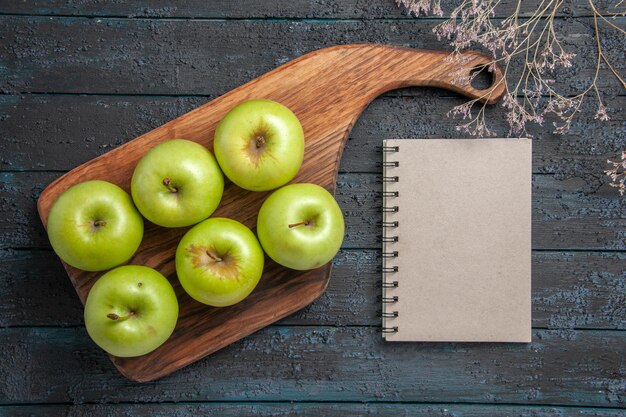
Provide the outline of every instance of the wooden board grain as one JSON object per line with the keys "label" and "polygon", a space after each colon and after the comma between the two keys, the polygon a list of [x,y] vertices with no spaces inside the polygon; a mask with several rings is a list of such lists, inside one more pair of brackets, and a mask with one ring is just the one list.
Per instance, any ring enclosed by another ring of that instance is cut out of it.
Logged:
{"label": "wooden board grain", "polygon": [[[534,174],[533,179],[533,250],[626,250],[626,236],[623,231],[626,226],[626,200],[607,184],[588,192],[590,185],[579,177],[560,180],[554,175]],[[50,248],[49,242],[35,210],[36,200],[45,186],[62,174],[55,172],[6,172],[0,175],[0,248]],[[346,232],[343,248],[379,248],[379,229],[381,199],[380,194],[382,189],[379,180],[380,173],[370,172],[366,173],[340,173],[337,177],[336,195],[346,220]],[[378,155],[364,147],[356,156],[364,158]],[[585,172],[573,171],[583,177]]]}
{"label": "wooden board grain", "polygon": [[[209,97],[164,97],[116,95],[28,95],[22,96],[0,95],[0,129],[3,133],[3,139],[0,143],[0,165],[4,170],[21,171],[67,171],[183,114],[209,101]],[[380,172],[379,143],[384,138],[420,138],[455,137],[461,134],[454,129],[461,120],[444,116],[453,107],[466,101],[444,90],[428,88],[406,88],[388,93],[374,100],[365,110],[352,129],[341,160],[340,172]],[[550,120],[546,120],[546,126],[528,125],[528,133],[533,136],[533,173],[557,173],[561,178],[572,176],[592,181],[606,167],[606,160],[617,156],[621,151],[626,120],[626,96],[606,97],[610,120],[606,122],[594,118],[595,108],[591,101],[584,101],[570,131],[564,135],[553,134]],[[506,109],[498,105],[486,109],[491,128],[498,137],[505,137],[509,130],[506,120]]]}
{"label": "wooden board grain", "polygon": [[[74,404],[103,403],[235,401],[370,402],[409,402],[559,405],[624,408],[626,399],[626,348],[623,331],[593,331],[534,330],[530,344],[495,343],[385,343],[376,327],[283,326],[266,328],[188,367],[152,383],[136,384],[119,375],[98,347],[92,343],[83,328],[0,328],[0,374],[4,381],[0,404],[69,403]],[[496,410],[493,415],[507,415]]]}
{"label": "wooden board grain", "polygon": [[[300,118],[305,134],[305,157],[301,170],[293,182],[314,182],[334,193],[337,173],[344,144],[355,121],[370,101],[385,91],[408,86],[430,86],[444,88],[492,103],[496,102],[504,92],[501,69],[495,68],[492,87],[482,91],[456,81],[459,72],[469,74],[472,69],[489,61],[488,57],[468,51],[463,60],[450,60],[448,52],[417,50],[379,45],[342,45],[313,52],[286,64],[150,132],[74,169],[49,185],[40,195],[37,206],[42,221],[45,227],[51,205],[62,192],[74,184],[92,179],[108,180],[128,190],[133,169],[140,158],[152,147],[168,139],[183,138],[198,142],[211,149],[215,126],[227,112],[238,103],[253,98],[264,98],[278,101],[289,107]],[[225,308],[213,308],[196,302],[186,295],[175,277],[174,254],[178,241],[188,228],[166,229],[148,224],[140,248],[129,263],[151,266],[169,277],[179,297],[180,311],[177,327],[168,341],[151,353],[137,358],[111,358],[120,372],[134,381],[144,382],[166,375],[219,349],[307,305],[324,292],[330,277],[331,264],[310,271],[300,272],[287,269],[268,261],[260,283],[254,292],[241,303]],[[233,218],[253,228],[256,222],[256,214],[267,193],[249,192],[227,183],[220,208],[213,215]],[[91,287],[101,274],[83,271],[64,265],[83,303]]]}
{"label": "wooden board grain", "polygon": [[[176,18],[209,19],[391,19],[412,19],[405,9],[397,7],[394,0],[326,0],[322,1],[300,0],[280,0],[252,2],[248,0],[190,0],[174,3],[164,0],[145,0],[129,2],[108,2],[53,0],[35,0],[31,1],[9,1],[0,3],[0,13],[24,15],[107,17],[127,18],[131,19],[142,18],[161,19]],[[556,17],[592,16],[588,2],[569,0],[556,12]],[[495,17],[507,17],[517,10],[517,2],[502,2],[495,10]],[[531,16],[543,3],[539,0],[526,0],[521,4],[520,16]],[[459,4],[452,0],[441,0],[441,6],[447,13]],[[601,12],[606,13],[607,8],[602,4],[597,4]],[[432,20],[438,16],[430,16]]]}
{"label": "wooden board grain", "polygon": [[58,417],[99,417],[124,416],[143,417],[202,416],[239,417],[302,417],[335,415],[345,417],[360,417],[368,415],[380,417],[484,417],[489,415],[512,417],[623,417],[625,411],[619,409],[582,407],[489,405],[473,405],[449,403],[433,404],[413,404],[409,403],[383,404],[370,403],[366,404],[350,403],[294,403],[266,402],[230,403],[210,402],[212,403],[154,404],[41,405],[11,406],[0,408],[0,417],[30,417],[35,416]]}
{"label": "wooden board grain", "polygon": [[[626,330],[626,254],[619,252],[599,252],[535,251],[532,256],[532,327],[569,330],[590,329]],[[83,309],[55,254],[50,250],[8,250],[0,250],[0,299],[11,301],[0,304],[0,327],[47,326],[83,326]],[[379,326],[381,321],[377,314],[382,306],[378,300],[380,279],[381,251],[374,249],[342,249],[333,261],[332,278],[325,293],[310,305],[276,323],[282,326],[296,325],[321,326]],[[39,290],[33,291],[35,281]]]}
{"label": "wooden board grain", "polygon": [[[214,98],[257,76],[306,53],[335,44],[358,43],[380,43],[418,48],[442,48],[443,43],[431,31],[438,22],[429,19],[386,21],[294,21],[271,20],[104,19],[7,16],[0,20],[0,90],[12,93],[30,93],[207,95]],[[559,72],[552,87],[565,96],[583,92],[595,75],[596,69],[595,50],[593,18],[556,21],[556,30],[568,51],[578,54],[570,68]],[[604,52],[621,75],[626,69],[626,62],[623,58],[622,38],[617,30],[603,30]],[[622,94],[624,89],[607,68],[601,68],[597,86],[602,90],[608,89],[609,94]],[[519,75],[523,67],[520,60],[510,67],[509,76]],[[626,16],[611,21],[622,28],[626,28]]]}

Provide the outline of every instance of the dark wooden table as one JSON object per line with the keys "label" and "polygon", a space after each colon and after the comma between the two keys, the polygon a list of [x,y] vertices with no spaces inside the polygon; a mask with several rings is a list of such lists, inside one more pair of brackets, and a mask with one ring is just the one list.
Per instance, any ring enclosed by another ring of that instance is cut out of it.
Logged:
{"label": "dark wooden table", "polygon": [[[134,384],[119,375],[105,354],[92,343],[84,330],[81,306],[57,257],[51,250],[35,209],[36,198],[45,186],[66,171],[184,113],[277,66],[310,51],[334,44],[372,42],[435,49],[446,47],[430,33],[437,19],[411,19],[395,7],[392,0],[302,0],[244,1],[236,0],[173,2],[143,0],[131,2],[1,0],[0,5],[0,359],[0,416],[201,415],[239,416],[252,415],[517,416],[624,416],[626,401],[626,202],[607,184],[605,159],[616,157],[626,142],[626,95],[605,70],[599,81],[612,118],[604,124],[593,118],[595,109],[588,105],[565,137],[534,126],[533,191],[533,340],[532,344],[384,343],[379,335],[377,269],[381,262],[377,226],[381,206],[377,147],[384,137],[456,137],[455,122],[444,115],[453,106],[464,102],[458,95],[435,89],[409,89],[393,92],[374,101],[356,124],[343,156],[336,194],[347,220],[346,242],[337,257],[329,291],[311,306],[166,378],[144,384]],[[566,44],[581,56],[594,57],[592,20],[585,1],[572,1],[556,22]],[[570,94],[587,84],[594,72],[594,59],[582,59],[556,83]],[[498,135],[507,134],[503,110],[497,106],[487,112]],[[624,38],[608,38],[613,47],[623,48]],[[506,1],[509,12],[516,2]]]}

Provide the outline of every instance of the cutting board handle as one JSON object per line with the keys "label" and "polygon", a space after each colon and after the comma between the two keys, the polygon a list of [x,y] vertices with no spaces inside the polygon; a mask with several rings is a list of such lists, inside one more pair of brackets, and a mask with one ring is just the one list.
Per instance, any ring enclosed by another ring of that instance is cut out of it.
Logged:
{"label": "cutting board handle", "polygon": [[[486,55],[471,51],[455,54],[445,51],[434,51],[398,48],[408,52],[408,56],[392,47],[382,47],[389,54],[390,64],[396,66],[404,66],[417,69],[412,73],[405,74],[405,78],[399,76],[400,71],[391,71],[398,76],[387,80],[383,85],[383,91],[377,91],[377,95],[393,89],[412,86],[427,86],[447,89],[488,104],[493,104],[499,101],[505,93],[506,88],[501,67],[497,64],[492,65],[493,59]],[[474,88],[471,83],[471,74],[482,71],[484,68],[491,73],[491,84],[482,90]],[[388,71],[387,67],[382,66],[379,71]],[[376,76],[377,71],[371,71],[371,75]],[[378,52],[375,48],[372,52]]]}
{"label": "cutting board handle", "polygon": [[[300,82],[305,84],[301,89],[319,92],[335,97],[339,96],[349,99],[349,107],[355,108],[355,104],[368,103],[377,96],[391,90],[406,87],[430,86],[447,89],[492,105],[500,100],[505,92],[506,88],[501,67],[496,64],[492,65],[493,59],[486,55],[472,51],[456,54],[446,51],[427,50],[376,44],[355,44],[353,45],[340,45],[314,51],[286,64],[248,84],[247,88],[256,81],[266,81],[295,75]],[[487,67],[491,75],[491,85],[481,91],[472,86],[470,74]]]}

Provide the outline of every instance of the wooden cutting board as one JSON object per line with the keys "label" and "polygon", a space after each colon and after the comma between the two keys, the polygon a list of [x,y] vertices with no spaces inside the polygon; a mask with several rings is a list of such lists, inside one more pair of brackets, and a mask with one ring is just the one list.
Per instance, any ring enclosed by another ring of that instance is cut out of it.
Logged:
{"label": "wooden cutting board", "polygon": [[[496,67],[491,88],[482,91],[452,82],[460,69],[468,74],[474,68],[491,60],[487,57],[473,52],[466,53],[461,61],[448,62],[449,52],[418,50],[390,46],[365,44],[336,46],[312,52],[286,64],[188,113],[72,170],[49,185],[42,193],[38,201],[38,211],[45,227],[51,205],[63,190],[79,182],[95,179],[110,181],[129,191],[131,175],[138,160],[155,145],[168,139],[183,138],[199,142],[212,150],[214,131],[218,122],[235,105],[247,99],[263,98],[275,100],[287,106],[298,116],[304,129],[306,145],[303,166],[293,182],[314,182],[334,193],[337,173],[343,148],[352,127],[364,108],[377,96],[389,90],[410,86],[431,86],[449,89],[472,98],[482,97],[489,90],[488,103],[495,103],[504,93],[501,70]],[[188,228],[166,229],[147,223],[142,244],[130,263],[153,267],[168,277],[178,295],[180,311],[177,327],[169,340],[156,350],[144,356],[133,358],[112,357],[112,361],[122,374],[135,381],[144,382],[164,376],[308,305],[325,291],[330,278],[331,264],[306,272],[290,270],[280,266],[268,259],[262,279],[253,293],[241,303],[227,308],[213,308],[194,301],[182,290],[175,273],[174,255],[177,244]],[[258,211],[268,193],[248,192],[228,182],[220,206],[213,216],[231,217],[254,229]],[[83,304],[91,287],[102,273],[85,272],[63,264]]]}

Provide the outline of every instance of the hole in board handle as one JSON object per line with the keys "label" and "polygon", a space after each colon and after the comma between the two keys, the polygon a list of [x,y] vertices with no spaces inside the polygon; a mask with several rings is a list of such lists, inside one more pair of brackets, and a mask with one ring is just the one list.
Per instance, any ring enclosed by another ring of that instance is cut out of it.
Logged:
{"label": "hole in board handle", "polygon": [[473,88],[480,91],[486,90],[490,88],[493,84],[494,80],[494,75],[493,71],[490,71],[488,65],[480,65],[475,67],[470,70],[470,83]]}

